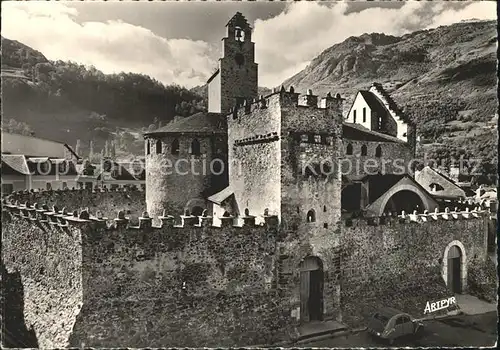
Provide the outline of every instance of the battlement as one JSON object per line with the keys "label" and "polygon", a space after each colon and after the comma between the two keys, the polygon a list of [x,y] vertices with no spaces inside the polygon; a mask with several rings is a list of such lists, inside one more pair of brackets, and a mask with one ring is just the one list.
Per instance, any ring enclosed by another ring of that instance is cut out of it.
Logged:
{"label": "battlement", "polygon": [[308,88],[306,94],[300,94],[295,92],[293,85],[287,92],[283,85],[280,89],[275,88],[272,93],[266,96],[261,96],[257,99],[250,101],[244,100],[242,104],[230,109],[230,116],[234,119],[238,119],[245,115],[250,114],[257,110],[267,109],[271,105],[279,101],[279,104],[284,107],[311,108],[325,110],[333,107],[338,108],[345,99],[341,97],[338,93],[334,97],[329,93],[324,97],[319,100],[317,95],[313,95],[312,90]]}
{"label": "battlement", "polygon": [[12,203],[5,198],[3,204],[3,210],[13,216],[25,219],[31,222],[41,228],[49,228],[56,227],[63,228],[68,228],[73,225],[90,224],[94,227],[109,230],[121,229],[132,230],[144,229],[157,230],[162,230],[166,228],[204,228],[208,227],[217,229],[231,227],[237,229],[243,227],[263,227],[267,229],[277,229],[279,222],[277,215],[269,215],[266,210],[263,215],[264,223],[260,224],[256,224],[255,219],[257,217],[248,214],[242,217],[243,222],[242,226],[233,225],[234,217],[227,215],[222,216],[218,218],[221,222],[221,226],[213,226],[213,216],[208,216],[206,211],[200,216],[193,216],[187,210],[180,218],[181,224],[175,224],[175,217],[165,212],[157,218],[161,225],[157,226],[153,224],[153,219],[145,210],[140,217],[138,225],[133,225],[123,210],[118,211],[116,218],[112,219],[112,222],[98,210],[93,213],[87,208],[76,210],[70,210],[65,207],[62,208],[54,204],[50,209],[48,205],[36,203],[32,204],[28,201],[22,204],[18,201]]}
{"label": "battlement", "polygon": [[449,221],[468,220],[481,219],[489,216],[488,212],[477,207],[472,210],[468,208],[464,211],[459,211],[457,207],[452,211],[446,207],[444,212],[439,212],[437,207],[434,212],[430,213],[426,210],[423,214],[418,214],[415,210],[412,214],[408,214],[402,211],[400,215],[394,216],[370,217],[350,218],[344,219],[344,226],[347,227],[372,226],[380,226],[385,225],[392,226],[396,224],[410,224],[415,223],[420,224],[427,223],[431,223],[442,221]]}

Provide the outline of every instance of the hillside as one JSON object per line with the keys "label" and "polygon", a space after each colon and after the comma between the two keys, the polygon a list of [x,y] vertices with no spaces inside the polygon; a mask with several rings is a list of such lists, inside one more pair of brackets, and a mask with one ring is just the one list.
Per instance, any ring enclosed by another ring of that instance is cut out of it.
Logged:
{"label": "hillside", "polygon": [[300,93],[312,88],[314,94],[323,95],[328,92],[339,93],[346,98],[344,113],[348,111],[357,90],[369,88],[373,81],[381,82],[400,107],[417,123],[422,140],[420,154],[438,160],[453,157],[478,158],[482,160],[483,171],[491,175],[496,174],[497,160],[497,131],[496,62],[497,38],[496,23],[492,21],[482,22],[467,22],[416,32],[399,37],[373,33],[350,38],[325,50],[303,70],[283,83],[286,88],[292,86]]}
{"label": "hillside", "polygon": [[[208,84],[204,84],[204,85],[193,87],[190,91],[200,96],[205,100],[209,99],[208,98]],[[272,89],[271,89],[264,87],[258,87],[258,95],[261,96],[266,96],[272,93]]]}
{"label": "hillside", "polygon": [[93,67],[86,67],[72,62],[50,61],[40,53],[23,44],[2,37],[2,126],[5,130],[26,134],[34,134],[39,137],[62,141],[74,146],[80,140],[80,150],[85,157],[88,152],[90,140],[93,140],[94,151],[98,154],[105,146],[106,141],[114,142],[118,146],[117,153],[122,156],[143,154],[143,141],[140,132],[166,124],[176,116],[186,116],[206,108],[204,98],[177,85],[166,86],[145,75],[126,73],[106,75]]}

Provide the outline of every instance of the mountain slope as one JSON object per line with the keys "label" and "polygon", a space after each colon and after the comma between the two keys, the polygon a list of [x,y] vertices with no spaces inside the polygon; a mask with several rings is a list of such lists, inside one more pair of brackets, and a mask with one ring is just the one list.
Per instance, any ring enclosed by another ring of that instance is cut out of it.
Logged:
{"label": "mountain slope", "polygon": [[[177,115],[186,116],[205,109],[205,102],[202,97],[186,89],[176,85],[166,86],[145,75],[126,73],[106,75],[93,67],[87,67],[70,62],[56,61],[49,61],[40,53],[23,44],[2,37],[2,90],[3,128],[9,131],[24,132],[33,130],[36,136],[65,142],[71,145],[76,145],[77,138],[81,140],[81,148],[84,157],[88,151],[90,141],[93,141],[94,153],[104,148],[106,141],[112,141],[119,145],[118,153],[123,155],[132,154],[141,155],[143,151],[143,141],[139,134],[146,129],[151,129],[167,123]],[[20,126],[23,130],[12,130],[13,126]]]}
{"label": "mountain slope", "polygon": [[491,174],[496,173],[497,159],[497,133],[496,62],[497,38],[496,23],[492,21],[459,23],[434,29],[415,32],[399,37],[373,33],[350,38],[325,50],[303,70],[283,83],[286,88],[292,86],[300,93],[312,88],[314,94],[324,95],[328,92],[339,93],[347,99],[343,111],[347,113],[357,90],[369,88],[373,81],[381,82],[399,106],[417,123],[422,141],[421,155],[425,153],[439,161],[452,157],[481,158],[485,171]]}

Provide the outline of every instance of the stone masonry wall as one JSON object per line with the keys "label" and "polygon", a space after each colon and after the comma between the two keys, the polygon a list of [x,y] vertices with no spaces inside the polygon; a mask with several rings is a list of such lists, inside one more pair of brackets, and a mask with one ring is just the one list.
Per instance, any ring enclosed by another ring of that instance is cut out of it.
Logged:
{"label": "stone masonry wall", "polygon": [[84,258],[83,282],[85,302],[71,338],[71,346],[113,347],[218,346],[252,345],[286,339],[291,315],[287,300],[280,297],[280,291],[273,287],[274,275],[276,230],[269,226],[223,227],[219,228],[190,226],[185,218],[185,227],[172,227],[166,220],[163,227],[148,229],[150,221],[141,221],[142,228],[124,227],[112,228],[87,226],[83,241]]}
{"label": "stone masonry wall", "polygon": [[123,210],[127,216],[136,219],[141,215],[145,208],[145,192],[137,190],[130,191],[116,190],[109,190],[104,192],[87,190],[83,189],[73,190],[65,190],[30,192],[22,191],[14,193],[8,196],[8,200],[13,203],[17,201],[23,205],[28,201],[32,206],[36,203],[41,205],[44,204],[51,210],[55,204],[60,211],[64,208],[74,210],[85,208],[91,213],[96,215],[99,210],[102,216],[111,220],[115,217],[118,211]]}
{"label": "stone masonry wall", "polygon": [[[184,211],[186,205],[190,200],[197,199],[204,203],[203,193],[212,186],[211,175],[218,172],[217,165],[211,163],[215,156],[210,137],[189,135],[185,136],[170,136],[161,137],[163,148],[160,154],[156,153],[155,147],[152,147],[151,153],[146,156],[146,195],[147,211],[153,216],[161,216],[165,210],[172,215],[181,215]],[[191,155],[190,151],[191,143],[196,138],[200,144],[200,155]],[[178,155],[172,155],[171,145],[175,138],[179,141],[179,151]],[[218,164],[223,170],[227,162],[227,159],[222,159]],[[157,139],[151,138],[154,144]]]}
{"label": "stone masonry wall", "polygon": [[452,296],[443,278],[443,265],[445,261],[445,249],[451,242],[458,241],[466,248],[464,270],[471,269],[486,262],[487,256],[485,237],[487,226],[487,218],[480,213],[461,212],[452,214],[444,213],[418,216],[414,215],[389,219],[384,223],[369,222],[362,219],[347,222],[347,226],[342,229],[342,296],[343,316],[346,323],[353,326],[363,324],[363,318],[369,316],[376,308],[384,306],[394,307],[411,314],[415,317],[424,317],[423,313],[427,301],[437,301]]}
{"label": "stone masonry wall", "polygon": [[[26,211],[17,210],[11,211],[2,211],[2,259],[8,273],[13,274],[19,274],[21,278],[23,294],[20,298],[24,301],[24,323],[28,329],[32,329],[39,346],[43,348],[62,348],[66,347],[77,316],[83,304],[82,271],[82,255],[80,230],[76,227],[62,227],[56,222],[33,219],[37,214],[34,210]],[[33,216],[25,219],[21,216]]]}
{"label": "stone masonry wall", "polygon": [[255,215],[262,213],[267,208],[270,212],[279,216],[281,203],[280,196],[280,173],[281,155],[280,150],[279,95],[275,94],[266,98],[264,102],[255,103],[239,109],[228,117],[229,182],[234,192],[239,214],[243,213],[246,207],[250,210],[250,214]]}
{"label": "stone masonry wall", "polygon": [[[342,174],[355,179],[359,179],[367,175],[375,175],[376,173],[401,175],[409,173],[408,165],[412,158],[412,151],[406,144],[387,142],[376,142],[349,140],[345,139],[343,144],[344,148],[344,156],[345,160],[342,163]],[[377,146],[381,146],[382,154],[380,158],[375,155]],[[367,156],[361,156],[361,149],[364,144],[367,148]],[[346,151],[349,144],[353,147],[353,154],[348,156]]]}

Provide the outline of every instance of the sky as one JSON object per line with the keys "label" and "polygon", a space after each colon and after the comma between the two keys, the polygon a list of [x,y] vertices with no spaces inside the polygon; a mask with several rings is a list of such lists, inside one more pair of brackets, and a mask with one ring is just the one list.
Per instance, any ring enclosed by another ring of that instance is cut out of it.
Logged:
{"label": "sky", "polygon": [[225,24],[238,10],[246,17],[254,29],[252,39],[256,44],[256,61],[259,65],[259,86],[278,87],[283,81],[305,68],[313,58],[329,47],[350,37],[375,32],[393,35],[400,35],[417,30],[426,29],[470,19],[496,19],[496,2],[492,1],[411,1],[329,2],[325,1],[275,2],[262,1],[246,2],[221,1],[217,2],[147,2],[87,1],[83,2],[1,1],[2,12],[1,33],[4,37],[21,42],[41,52],[50,60],[69,60],[87,65],[92,65],[105,73],[132,72],[146,74],[166,84],[177,84],[189,88],[204,84],[216,67],[221,54],[220,40],[225,36]]}

